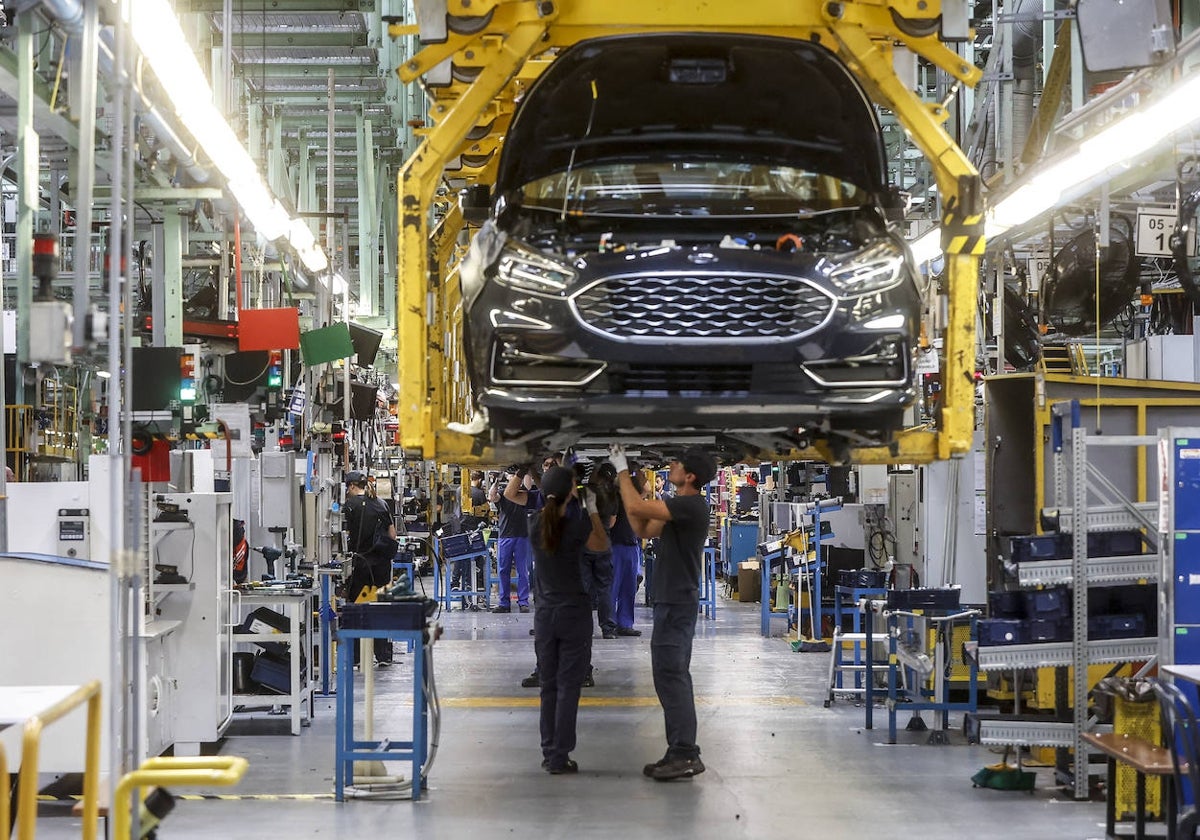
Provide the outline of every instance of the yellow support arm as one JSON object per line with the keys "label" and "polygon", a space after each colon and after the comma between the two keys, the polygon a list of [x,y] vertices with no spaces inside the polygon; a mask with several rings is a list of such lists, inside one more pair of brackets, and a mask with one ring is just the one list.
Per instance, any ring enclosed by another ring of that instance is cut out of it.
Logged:
{"label": "yellow support arm", "polygon": [[497,18],[508,12],[513,18],[511,30],[491,64],[484,68],[466,93],[450,108],[441,104],[434,107],[435,126],[400,171],[398,188],[400,232],[397,326],[399,349],[400,402],[398,412],[400,445],[413,454],[432,458],[438,450],[435,445],[433,380],[429,371],[430,327],[438,321],[438,312],[430,305],[436,301],[436,284],[440,278],[428,277],[429,225],[428,211],[445,165],[494,99],[531,55],[540,49],[548,22],[538,17],[536,2],[521,2],[496,11]]}
{"label": "yellow support arm", "polygon": [[[893,112],[931,163],[946,212],[942,225],[948,283],[948,321],[943,338],[942,380],[943,408],[938,432],[915,431],[901,434],[892,446],[856,450],[852,459],[860,463],[920,463],[962,454],[970,449],[974,427],[975,363],[975,323],[979,260],[984,251],[982,191],[978,172],[942,126],[943,112],[941,105],[924,103],[895,76],[889,55],[860,28],[831,19],[830,28],[851,68]],[[961,74],[964,79],[977,79],[977,73]],[[915,46],[925,49],[930,46],[921,39]]]}

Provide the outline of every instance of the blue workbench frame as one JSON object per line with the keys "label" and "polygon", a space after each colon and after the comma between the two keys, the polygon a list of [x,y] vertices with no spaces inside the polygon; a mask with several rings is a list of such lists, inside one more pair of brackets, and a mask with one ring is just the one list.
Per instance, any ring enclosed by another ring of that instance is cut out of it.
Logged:
{"label": "blue workbench frame", "polygon": [[[422,783],[421,773],[428,754],[428,709],[424,689],[425,650],[422,630],[377,629],[339,629],[336,712],[335,779],[335,800],[342,803],[347,779],[353,784],[353,765],[355,761],[411,761],[412,800],[419,799]],[[356,740],[354,736],[354,680],[353,650],[356,640],[378,638],[409,642],[413,652],[413,711],[411,740],[399,741],[388,738],[372,741]]]}

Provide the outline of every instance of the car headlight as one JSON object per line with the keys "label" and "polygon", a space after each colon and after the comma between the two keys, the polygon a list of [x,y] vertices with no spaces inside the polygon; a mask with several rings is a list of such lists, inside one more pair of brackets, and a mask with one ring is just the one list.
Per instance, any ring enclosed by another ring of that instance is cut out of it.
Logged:
{"label": "car headlight", "polygon": [[507,285],[526,290],[547,293],[560,293],[575,280],[577,275],[573,269],[555,260],[525,248],[508,247],[502,252],[497,265],[497,279]]}
{"label": "car headlight", "polygon": [[900,283],[904,266],[904,254],[894,243],[887,241],[875,244],[850,256],[837,268],[830,273],[829,278],[845,295],[860,295],[882,291]]}

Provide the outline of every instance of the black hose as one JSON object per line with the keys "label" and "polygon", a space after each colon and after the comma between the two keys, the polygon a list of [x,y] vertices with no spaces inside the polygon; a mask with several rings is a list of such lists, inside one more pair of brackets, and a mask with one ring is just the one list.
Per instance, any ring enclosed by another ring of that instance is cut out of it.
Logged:
{"label": "black hose", "polygon": [[1197,186],[1180,204],[1176,226],[1169,239],[1169,244],[1175,263],[1176,272],[1181,286],[1194,307],[1200,307],[1200,289],[1197,285],[1188,260],[1187,244],[1191,235],[1197,209],[1200,205],[1200,186]]}

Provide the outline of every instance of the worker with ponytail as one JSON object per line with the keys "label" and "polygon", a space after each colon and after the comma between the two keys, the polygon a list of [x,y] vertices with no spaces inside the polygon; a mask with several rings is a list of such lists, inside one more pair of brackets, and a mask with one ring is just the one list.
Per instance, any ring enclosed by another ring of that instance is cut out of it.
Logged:
{"label": "worker with ponytail", "polygon": [[582,575],[583,551],[607,551],[609,542],[597,511],[595,498],[586,488],[578,489],[571,470],[555,466],[545,473],[540,486],[545,505],[530,521],[529,534],[537,572],[535,579],[535,646],[540,683],[540,730],[544,769],[554,775],[578,772],[578,765],[569,757],[576,744],[576,721],[581,690],[590,664],[592,635],[591,600]]}

